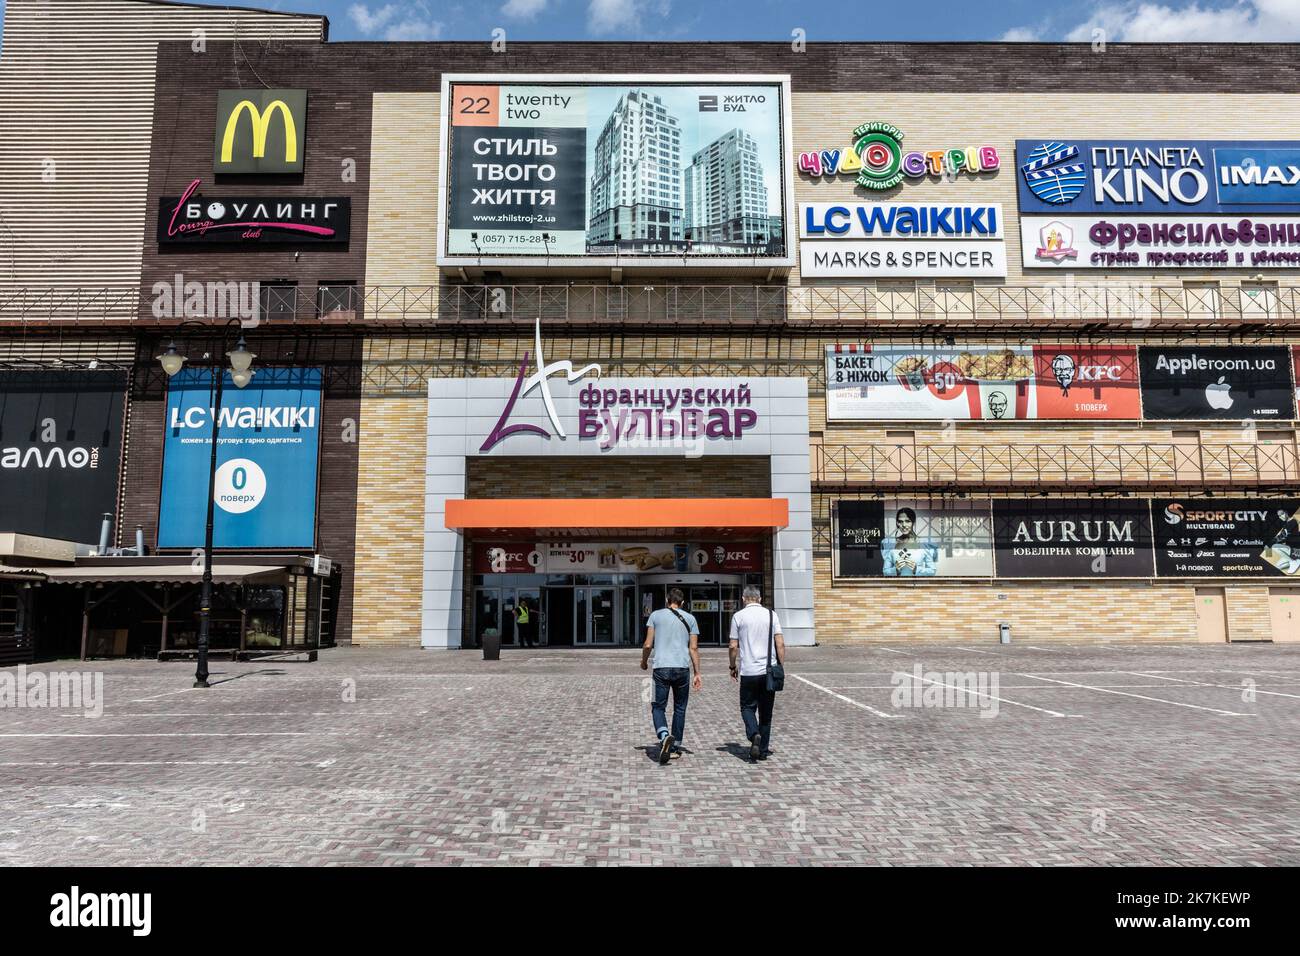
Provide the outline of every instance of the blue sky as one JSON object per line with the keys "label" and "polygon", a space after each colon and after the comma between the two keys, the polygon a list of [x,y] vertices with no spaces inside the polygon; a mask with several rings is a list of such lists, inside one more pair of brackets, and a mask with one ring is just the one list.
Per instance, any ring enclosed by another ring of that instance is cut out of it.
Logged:
{"label": "blue sky", "polygon": [[1106,0],[1085,4],[1074,0],[995,0],[983,3],[958,0],[808,2],[804,0],[361,0],[241,0],[247,6],[327,14],[333,40],[489,40],[495,28],[505,29],[508,40],[646,39],[651,40],[789,40],[794,29],[803,29],[809,41],[848,40],[1094,40],[1102,30],[1109,41],[1300,41],[1300,0]]}

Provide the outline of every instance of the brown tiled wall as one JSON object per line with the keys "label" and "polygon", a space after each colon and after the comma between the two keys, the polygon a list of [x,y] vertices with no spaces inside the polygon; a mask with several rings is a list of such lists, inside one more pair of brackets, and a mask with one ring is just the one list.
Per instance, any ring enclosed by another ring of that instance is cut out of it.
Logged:
{"label": "brown tiled wall", "polygon": [[[770,464],[766,457],[707,458],[689,459],[580,459],[486,458],[468,459],[467,482],[469,498],[556,497],[589,498],[768,497],[770,485]],[[672,514],[665,514],[664,526],[672,526]]]}

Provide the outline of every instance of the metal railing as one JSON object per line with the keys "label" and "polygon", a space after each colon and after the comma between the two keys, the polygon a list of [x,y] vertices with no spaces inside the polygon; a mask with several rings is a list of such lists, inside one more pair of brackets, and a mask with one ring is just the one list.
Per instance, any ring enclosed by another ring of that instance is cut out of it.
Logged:
{"label": "metal railing", "polygon": [[[693,285],[634,282],[622,284],[529,284],[330,286],[321,287],[263,284],[259,298],[265,321],[285,324],[426,328],[545,323],[595,327],[772,327],[828,331],[909,329],[930,332],[1025,329],[1098,330],[1267,330],[1300,326],[1300,288],[1188,287],[1152,285],[1115,280],[1088,285],[1065,282],[1036,285],[964,286],[953,282],[906,289],[857,286]],[[0,325],[168,325],[202,316],[186,315],[181,303],[164,302],[147,286],[17,288],[0,284]]]}
{"label": "metal railing", "polygon": [[1207,487],[1211,488],[1270,487],[1300,484],[1300,458],[1294,443],[1262,444],[1244,443],[1226,444],[1170,443],[1106,443],[852,444],[814,444],[810,450],[813,483],[841,487],[937,488],[960,486],[1037,489],[1050,487],[1153,488]]}

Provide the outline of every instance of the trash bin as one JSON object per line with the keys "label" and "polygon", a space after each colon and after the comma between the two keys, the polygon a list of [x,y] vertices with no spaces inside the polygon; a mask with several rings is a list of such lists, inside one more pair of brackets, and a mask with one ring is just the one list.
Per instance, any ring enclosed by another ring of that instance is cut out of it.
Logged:
{"label": "trash bin", "polygon": [[1001,622],[999,626],[1000,644],[1011,644],[1011,625],[1006,622]]}
{"label": "trash bin", "polygon": [[484,630],[482,637],[483,660],[500,660],[500,635],[498,630],[494,628],[489,628]]}

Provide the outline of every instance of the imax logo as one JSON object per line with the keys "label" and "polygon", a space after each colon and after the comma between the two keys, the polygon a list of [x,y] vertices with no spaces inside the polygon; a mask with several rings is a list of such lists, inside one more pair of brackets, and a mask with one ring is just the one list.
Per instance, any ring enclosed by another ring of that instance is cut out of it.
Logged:
{"label": "imax logo", "polygon": [[223,90],[218,93],[214,172],[240,174],[302,172],[306,119],[307,91],[279,89],[252,92],[245,90]]}

